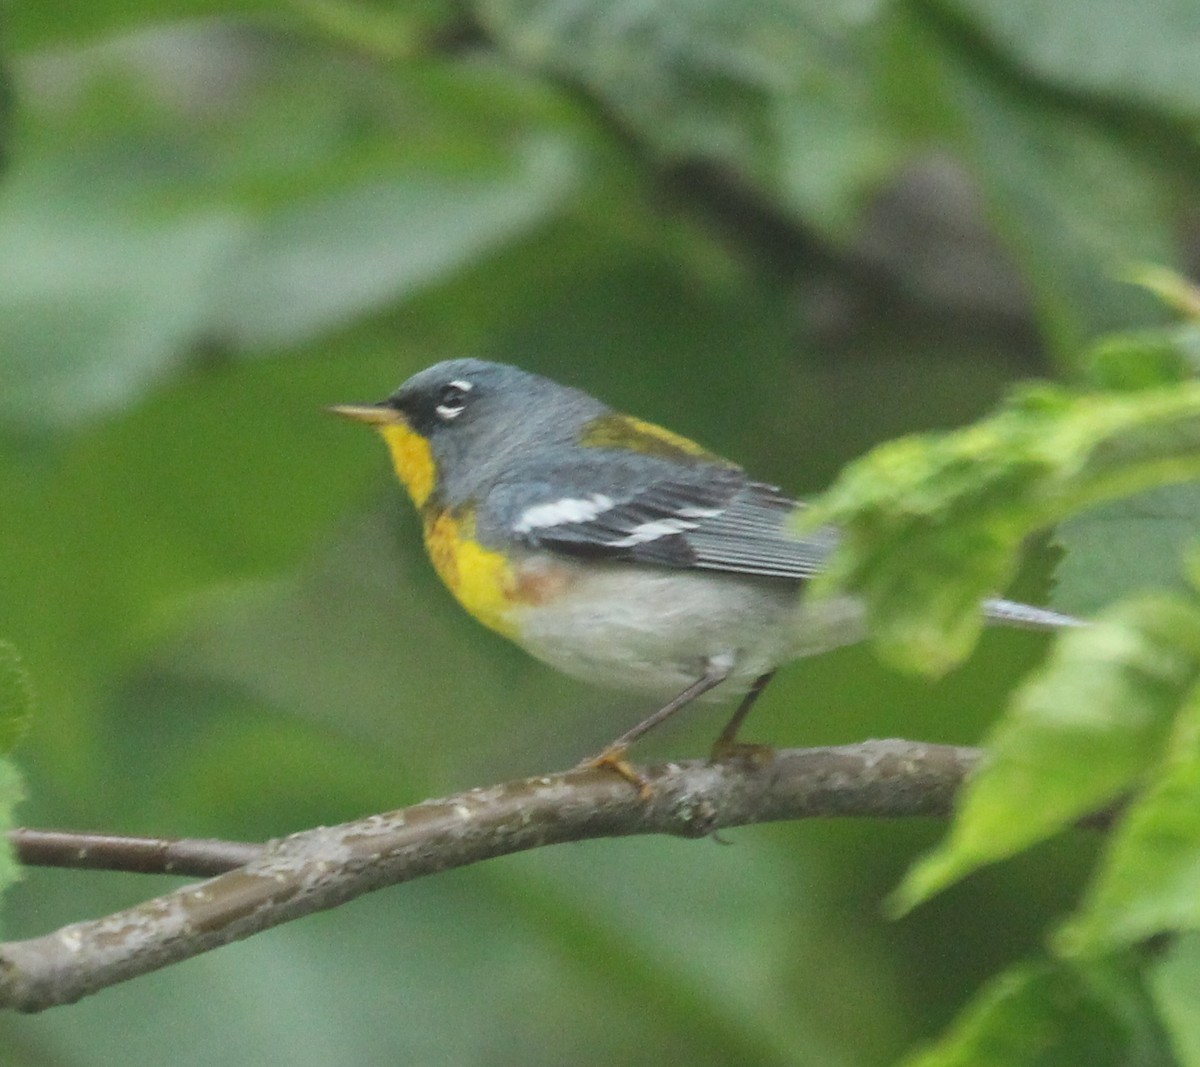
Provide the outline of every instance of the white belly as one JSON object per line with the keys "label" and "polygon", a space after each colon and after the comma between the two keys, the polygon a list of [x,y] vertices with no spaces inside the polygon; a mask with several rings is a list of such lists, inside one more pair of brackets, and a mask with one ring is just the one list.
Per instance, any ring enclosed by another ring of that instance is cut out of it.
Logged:
{"label": "white belly", "polygon": [[668,700],[701,677],[709,660],[724,659],[734,664],[730,678],[713,692],[714,699],[728,699],[732,693],[745,690],[757,677],[794,658],[858,640],[862,635],[862,611],[851,601],[831,601],[810,614],[801,601],[802,585],[693,571],[650,571],[620,564],[570,564],[565,590],[540,604],[517,612],[518,640],[533,656],[578,679],[612,688],[651,693]]}

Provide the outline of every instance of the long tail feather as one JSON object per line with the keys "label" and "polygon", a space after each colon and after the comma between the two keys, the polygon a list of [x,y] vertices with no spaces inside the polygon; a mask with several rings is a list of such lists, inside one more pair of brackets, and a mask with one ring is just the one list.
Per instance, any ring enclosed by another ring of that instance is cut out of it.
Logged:
{"label": "long tail feather", "polygon": [[987,616],[992,621],[1006,625],[1034,629],[1049,630],[1087,625],[1086,621],[1072,616],[1014,601],[997,598],[990,598],[984,601],[984,609]]}

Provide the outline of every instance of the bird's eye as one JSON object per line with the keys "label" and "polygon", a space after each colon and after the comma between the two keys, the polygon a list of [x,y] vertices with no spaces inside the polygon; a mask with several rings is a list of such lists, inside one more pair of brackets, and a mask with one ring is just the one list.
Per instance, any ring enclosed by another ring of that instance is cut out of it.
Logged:
{"label": "bird's eye", "polygon": [[456,380],[443,385],[438,394],[438,402],[435,410],[438,416],[444,420],[452,420],[462,413],[465,407],[467,395],[472,390],[472,384],[464,380]]}

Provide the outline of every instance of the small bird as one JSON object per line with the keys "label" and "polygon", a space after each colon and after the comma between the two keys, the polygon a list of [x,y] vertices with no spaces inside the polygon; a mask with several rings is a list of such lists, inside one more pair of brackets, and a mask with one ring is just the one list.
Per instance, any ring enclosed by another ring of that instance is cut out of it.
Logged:
{"label": "small bird", "polygon": [[[799,536],[790,521],[804,506],[774,486],[754,481],[740,467],[667,429],[618,412],[583,392],[513,366],[460,358],[423,369],[379,404],[334,406],[330,411],[372,425],[386,442],[397,474],[421,515],[427,552],[442,581],[471,615],[553,667],[584,681],[654,695],[662,705],[583,764],[611,767],[646,791],[645,781],[626,760],[628,746],[690,702],[704,696],[742,695],[741,703],[713,746],[714,759],[761,748],[737,744],[738,729],[779,665],[862,639],[865,635],[864,607],[850,596],[806,603],[805,582],[821,569],[839,539],[833,527]],[[1052,630],[1079,623],[1069,616],[1003,599],[988,599],[982,607],[991,620],[1012,625]]]}

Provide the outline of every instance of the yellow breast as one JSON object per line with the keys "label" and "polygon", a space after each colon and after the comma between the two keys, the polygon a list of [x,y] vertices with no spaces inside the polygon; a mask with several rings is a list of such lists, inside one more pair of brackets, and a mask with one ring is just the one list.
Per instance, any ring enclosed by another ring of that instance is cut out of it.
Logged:
{"label": "yellow breast", "polygon": [[524,568],[512,565],[503,555],[477,543],[474,518],[468,513],[455,514],[437,505],[434,494],[437,473],[428,441],[400,421],[379,426],[390,452],[394,468],[423,516],[425,547],[437,573],[465,610],[483,624],[509,638],[517,637],[516,610],[523,606],[536,605],[561,593],[569,582],[569,570],[545,566]]}
{"label": "yellow breast", "polygon": [[519,583],[512,568],[503,556],[478,544],[474,539],[474,522],[469,516],[457,518],[446,511],[437,510],[425,514],[424,538],[427,551],[437,573],[463,607],[483,624],[510,638],[516,633],[512,609],[519,596]]}

